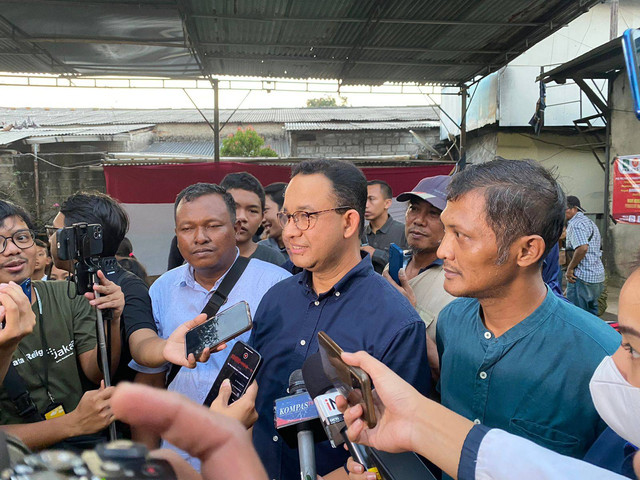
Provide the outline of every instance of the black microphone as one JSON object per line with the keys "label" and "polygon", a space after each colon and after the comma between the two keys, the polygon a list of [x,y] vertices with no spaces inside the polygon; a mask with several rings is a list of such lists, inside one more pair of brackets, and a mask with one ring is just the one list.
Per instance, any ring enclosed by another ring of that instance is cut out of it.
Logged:
{"label": "black microphone", "polygon": [[289,378],[289,395],[276,400],[274,406],[274,424],[280,435],[292,449],[298,447],[300,460],[301,478],[315,480],[316,476],[315,451],[314,443],[323,439],[324,433],[319,421],[318,413],[313,401],[307,392],[301,370],[293,371]]}
{"label": "black microphone", "polygon": [[316,352],[308,357],[303,364],[302,373],[309,395],[313,400],[326,433],[334,449],[345,442],[352,458],[363,466],[366,471],[377,473],[377,478],[381,479],[376,466],[370,457],[367,447],[351,442],[347,435],[347,430],[342,413],[337,408],[335,399],[340,393],[334,386],[324,372],[320,353]]}

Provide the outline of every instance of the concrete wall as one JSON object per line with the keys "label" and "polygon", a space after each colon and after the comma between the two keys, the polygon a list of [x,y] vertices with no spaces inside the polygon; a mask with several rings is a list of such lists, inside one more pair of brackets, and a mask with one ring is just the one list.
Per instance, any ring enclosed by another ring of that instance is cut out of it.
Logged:
{"label": "concrete wall", "polygon": [[[78,164],[99,164],[102,158],[100,154],[66,155],[50,155],[42,154],[41,157],[57,166],[50,165],[42,161],[38,162],[40,198],[39,204],[41,215],[37,222],[40,227],[52,220],[58,210],[55,204],[59,204],[70,195],[79,190],[95,190],[106,193],[106,187],[102,166],[87,166],[79,167]],[[33,157],[29,155],[0,155],[0,197],[7,197],[24,206],[35,217],[36,210],[35,201],[35,186],[34,163]]]}
{"label": "concrete wall", "polygon": [[[616,156],[640,154],[640,122],[634,115],[627,74],[623,70],[614,81],[612,96],[613,109],[611,124],[611,159],[613,160]],[[614,225],[610,223],[610,240],[613,246],[613,260],[620,276],[626,278],[631,273],[633,265],[640,258],[640,226],[623,224]],[[610,188],[612,192],[613,174],[611,176]]]}
{"label": "concrete wall", "polygon": [[[352,131],[342,132],[336,131],[298,132],[292,132],[292,156],[314,157],[335,156],[413,155],[421,152],[424,148],[409,132],[405,131],[378,130],[376,131]],[[416,131],[431,145],[438,143],[438,129]]]}

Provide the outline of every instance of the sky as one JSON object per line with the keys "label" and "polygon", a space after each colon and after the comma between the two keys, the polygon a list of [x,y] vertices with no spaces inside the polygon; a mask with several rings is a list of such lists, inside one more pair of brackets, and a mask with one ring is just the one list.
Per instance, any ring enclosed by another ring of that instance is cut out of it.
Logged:
{"label": "sky", "polygon": [[[25,83],[24,77],[17,77],[0,73],[0,107],[30,108],[120,108],[124,109],[141,108],[193,108],[195,103],[198,108],[213,108],[213,90],[204,82],[199,83],[201,88],[189,88],[185,91],[181,88],[131,88],[59,87],[6,85]],[[248,108],[288,108],[305,107],[308,98],[335,97],[339,106],[342,102],[340,96],[346,99],[346,106],[424,106],[439,102],[438,88],[407,86],[402,94],[388,92],[399,91],[399,86],[384,86],[375,88],[376,93],[366,93],[367,87],[344,87],[339,95],[326,90],[337,90],[337,82],[316,82],[308,86],[316,92],[292,91],[279,91],[279,85],[292,90],[301,90],[306,87],[306,83],[289,80],[284,83],[277,83],[275,88],[268,92],[263,89],[261,79],[249,78],[227,78],[221,77],[219,98],[222,109]],[[40,83],[50,83],[54,77],[32,76],[30,81]],[[138,84],[153,85],[158,83],[154,80],[139,80]],[[117,85],[121,80],[102,80],[102,84]],[[175,86],[193,86],[193,84],[174,82]],[[232,85],[234,89],[224,88]],[[431,98],[424,93],[431,93]]]}

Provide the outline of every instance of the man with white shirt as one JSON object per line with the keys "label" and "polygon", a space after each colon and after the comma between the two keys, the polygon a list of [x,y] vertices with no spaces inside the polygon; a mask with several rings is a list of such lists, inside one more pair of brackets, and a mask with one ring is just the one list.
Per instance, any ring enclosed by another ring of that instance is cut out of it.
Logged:
{"label": "man with white shirt", "polygon": [[[185,188],[176,198],[175,207],[176,234],[178,247],[186,263],[162,275],[152,286],[150,290],[154,317],[161,337],[166,338],[182,324],[200,314],[203,309],[239,256],[234,229],[236,205],[233,198],[224,188],[214,184],[198,183]],[[220,312],[241,301],[246,301],[249,305],[251,313],[255,314],[263,295],[272,286],[290,275],[283,268],[252,258],[241,276],[230,291],[226,303],[221,307]],[[169,390],[181,393],[199,403],[203,402],[227,357],[227,353],[213,354],[207,362],[198,364],[194,369],[182,368],[168,386]],[[237,340],[248,341],[251,332],[247,332],[226,344],[230,349]],[[195,468],[199,468],[199,460],[180,452]],[[163,446],[178,450],[165,442]]]}

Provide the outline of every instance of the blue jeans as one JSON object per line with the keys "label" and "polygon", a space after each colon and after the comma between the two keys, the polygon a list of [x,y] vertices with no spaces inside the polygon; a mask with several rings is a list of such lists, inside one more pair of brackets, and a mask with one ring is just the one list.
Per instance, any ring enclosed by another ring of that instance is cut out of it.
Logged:
{"label": "blue jeans", "polygon": [[567,283],[567,299],[572,303],[582,309],[597,316],[598,310],[598,300],[604,288],[604,282],[600,283],[591,283],[585,282],[576,277],[575,283]]}

